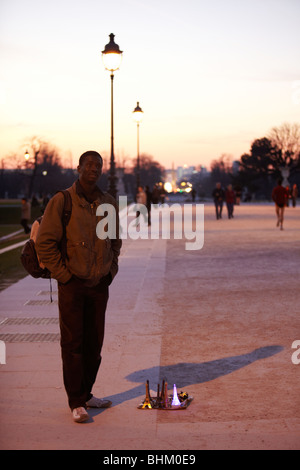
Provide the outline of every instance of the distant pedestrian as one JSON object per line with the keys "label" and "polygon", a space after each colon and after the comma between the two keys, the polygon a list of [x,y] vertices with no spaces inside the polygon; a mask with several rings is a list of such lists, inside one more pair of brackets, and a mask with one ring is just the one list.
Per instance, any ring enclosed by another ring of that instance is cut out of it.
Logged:
{"label": "distant pedestrian", "polygon": [[232,184],[228,185],[227,189],[225,193],[225,197],[227,208],[228,213],[228,217],[229,219],[233,218],[234,205],[235,201],[235,193],[232,188]]}
{"label": "distant pedestrian", "polygon": [[238,185],[234,188],[235,192],[235,196],[236,198],[235,203],[236,205],[240,205],[241,198],[242,194],[242,190],[240,186]]}
{"label": "distant pedestrian", "polygon": [[213,190],[212,195],[214,199],[214,201],[216,212],[216,216],[217,220],[222,218],[222,212],[225,195],[224,191],[221,186],[221,183],[217,182],[219,183],[216,183],[216,188]]}
{"label": "distant pedestrian", "polygon": [[21,225],[23,226],[24,230],[24,231],[27,235],[30,231],[31,230],[28,224],[29,224],[31,217],[31,206],[29,201],[26,200],[28,199],[24,197],[21,201],[22,202],[21,211]]}
{"label": "distant pedestrian", "polygon": [[192,198],[192,202],[195,202],[196,195],[196,191],[193,187],[191,192]]}
{"label": "distant pedestrian", "polygon": [[145,187],[146,201],[146,205],[148,213],[148,226],[152,225],[151,224],[151,209],[152,197],[152,193],[149,188],[149,186],[147,186]]}
{"label": "distant pedestrian", "polygon": [[291,196],[292,198],[292,203],[293,207],[296,207],[296,203],[298,195],[298,191],[297,184],[294,184],[292,188]]}
{"label": "distant pedestrian", "polygon": [[160,200],[161,204],[164,204],[166,196],[166,192],[163,186],[162,185],[159,191],[160,195]]}
{"label": "distant pedestrian", "polygon": [[142,206],[146,206],[147,202],[147,199],[146,194],[142,186],[139,186],[137,191],[136,198],[136,225],[139,225],[141,213],[143,214],[145,222],[147,222],[146,217],[145,211],[144,207],[139,207]]}
{"label": "distant pedestrian", "polygon": [[137,204],[142,204],[146,205],[146,195],[144,190],[142,186],[139,186],[137,190],[136,196],[136,200]]}
{"label": "distant pedestrian", "polygon": [[289,207],[289,199],[291,199],[291,192],[288,184],[286,187],[286,198],[285,203],[286,207]]}
{"label": "distant pedestrian", "polygon": [[159,202],[160,193],[158,188],[157,185],[155,185],[152,192],[152,203],[154,204],[158,204]]}
{"label": "distant pedestrian", "polygon": [[277,227],[280,226],[280,229],[283,230],[284,211],[286,203],[287,193],[286,189],[282,185],[282,179],[280,178],[276,187],[273,189],[272,194],[272,198],[275,203],[275,209],[277,217]]}

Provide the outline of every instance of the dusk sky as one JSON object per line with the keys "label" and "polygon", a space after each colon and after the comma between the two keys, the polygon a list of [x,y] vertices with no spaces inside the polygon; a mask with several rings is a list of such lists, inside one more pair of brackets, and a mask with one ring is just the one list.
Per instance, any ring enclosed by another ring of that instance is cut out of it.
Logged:
{"label": "dusk sky", "polygon": [[0,155],[4,168],[9,166],[9,154],[16,153],[24,154],[28,137],[37,136],[54,145],[76,166],[81,153],[92,148],[108,157],[110,150],[110,73],[104,69],[101,52],[109,41],[109,33],[115,33],[115,41],[124,52],[120,70],[115,72],[114,90],[115,155],[118,165],[137,156],[137,129],[132,114],[138,100],[145,114],[140,127],[140,152],[150,154],[166,168],[185,164],[209,166],[212,160],[229,153],[234,161],[248,151],[253,140],[264,136],[274,127],[285,123],[300,123],[300,0],[116,0],[112,2],[99,0],[0,0],[0,130],[1,134]]}

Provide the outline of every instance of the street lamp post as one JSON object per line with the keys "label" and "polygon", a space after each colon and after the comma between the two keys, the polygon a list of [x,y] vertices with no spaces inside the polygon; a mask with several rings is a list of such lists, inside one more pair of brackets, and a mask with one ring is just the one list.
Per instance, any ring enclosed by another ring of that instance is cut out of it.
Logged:
{"label": "street lamp post", "polygon": [[140,164],[139,145],[139,125],[142,119],[143,112],[140,106],[138,101],[136,106],[133,112],[134,116],[134,119],[137,124],[137,177],[136,175],[137,191],[140,185]]}
{"label": "street lamp post", "polygon": [[122,58],[122,52],[119,47],[114,41],[114,34],[109,34],[110,41],[102,52],[102,57],[105,69],[111,72],[111,131],[111,149],[110,164],[109,187],[109,192],[112,196],[116,198],[117,191],[116,186],[116,174],[115,169],[114,146],[113,104],[113,89],[114,71],[118,70],[120,66]]}
{"label": "street lamp post", "polygon": [[27,149],[24,155],[25,163],[25,173],[26,191],[26,197],[30,197],[29,190],[30,192],[30,182],[28,172],[28,167],[30,156],[30,155]]}
{"label": "street lamp post", "polygon": [[[27,198],[31,198],[32,196],[34,185],[34,181],[36,176],[38,164],[38,156],[40,152],[40,149],[36,150],[35,148],[34,150],[34,165],[30,175],[30,179],[27,196],[29,197]],[[26,169],[27,171],[29,166],[28,166],[30,158],[30,154],[29,153],[27,149],[24,155],[25,161]]]}

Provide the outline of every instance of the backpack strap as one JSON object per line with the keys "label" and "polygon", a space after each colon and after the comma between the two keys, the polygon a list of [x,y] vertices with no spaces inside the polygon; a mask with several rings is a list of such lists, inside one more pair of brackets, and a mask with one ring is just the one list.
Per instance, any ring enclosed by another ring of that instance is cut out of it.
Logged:
{"label": "backpack strap", "polygon": [[72,210],[72,200],[70,192],[67,190],[62,190],[57,192],[62,192],[64,196],[64,204],[63,215],[62,222],[63,220],[64,229],[68,224],[71,216]]}
{"label": "backpack strap", "polygon": [[66,227],[68,224],[71,216],[72,210],[72,200],[70,192],[67,190],[61,190],[56,192],[58,192],[64,193],[63,194],[64,198],[64,206],[62,215],[63,231],[63,235],[60,246],[62,257],[64,263],[67,258],[67,244],[66,231]]}

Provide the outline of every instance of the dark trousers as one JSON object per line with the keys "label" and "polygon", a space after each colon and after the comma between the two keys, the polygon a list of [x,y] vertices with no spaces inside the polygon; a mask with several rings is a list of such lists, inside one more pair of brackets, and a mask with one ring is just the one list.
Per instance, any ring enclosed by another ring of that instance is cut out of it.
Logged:
{"label": "dark trousers", "polygon": [[216,217],[218,219],[220,219],[222,217],[223,201],[215,201]]}
{"label": "dark trousers", "polygon": [[73,278],[66,285],[58,283],[58,294],[61,340],[61,348],[63,368],[63,376],[65,388],[68,396],[68,402],[71,409],[78,407],[85,406],[86,402],[92,397],[91,391],[95,381],[101,361],[101,351],[104,337],[105,321],[105,314],[108,298],[108,288],[107,284],[100,284],[94,287],[89,287],[85,286],[83,281]]}
{"label": "dark trousers", "polygon": [[228,202],[227,205],[228,214],[228,218],[232,218],[233,217],[234,203],[232,203]]}
{"label": "dark trousers", "polygon": [[24,231],[27,235],[31,230],[30,227],[28,225],[28,220],[26,219],[21,219],[21,224],[24,229]]}

